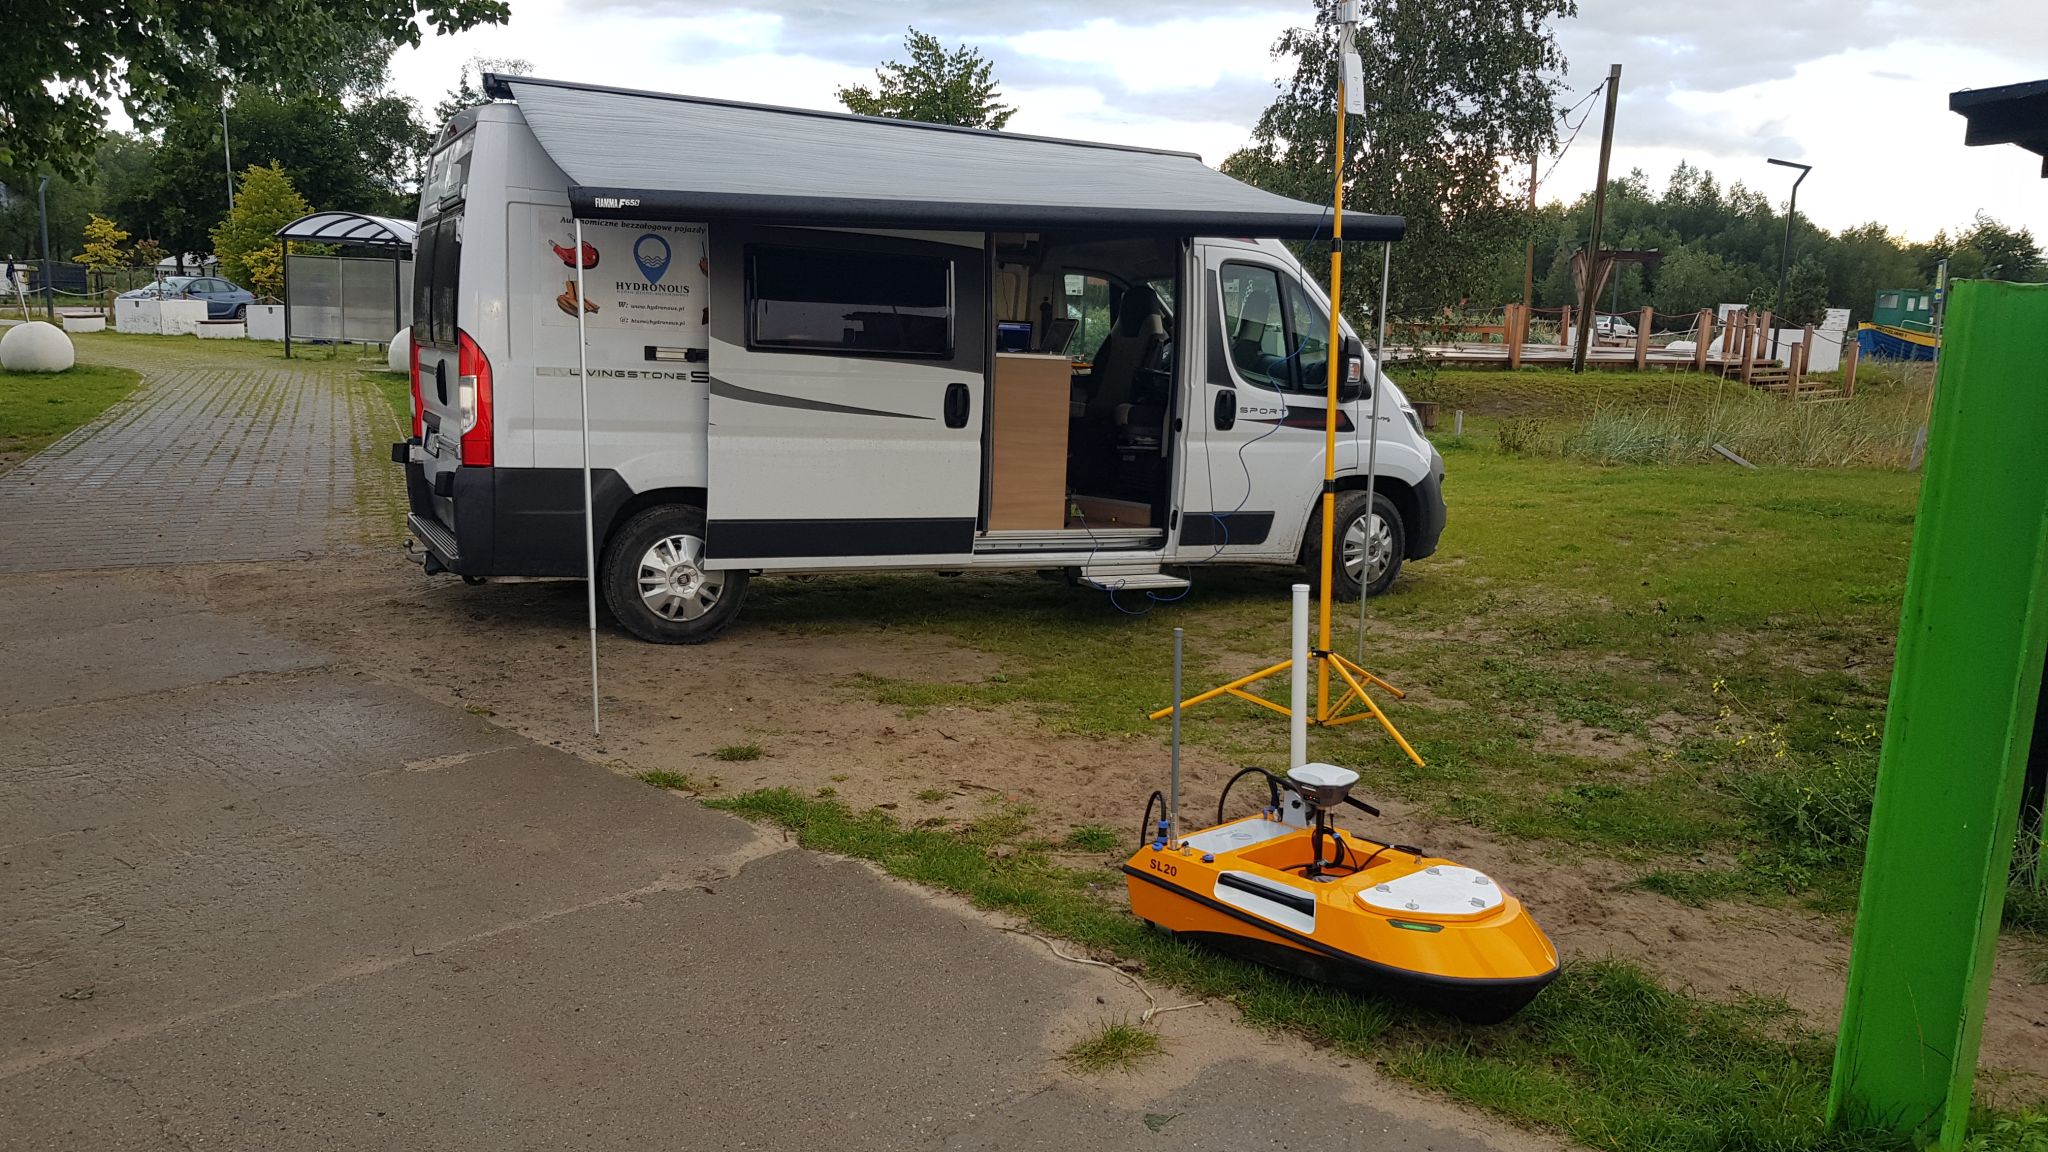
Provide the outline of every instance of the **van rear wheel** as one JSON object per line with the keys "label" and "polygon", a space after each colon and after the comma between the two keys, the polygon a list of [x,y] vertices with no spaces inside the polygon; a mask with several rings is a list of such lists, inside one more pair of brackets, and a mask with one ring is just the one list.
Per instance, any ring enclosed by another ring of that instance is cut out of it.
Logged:
{"label": "van rear wheel", "polygon": [[701,644],[716,637],[738,613],[749,579],[745,570],[712,570],[704,567],[706,513],[701,508],[685,505],[667,505],[640,512],[627,521],[606,545],[601,580],[607,605],[618,623],[637,637],[654,643]]}

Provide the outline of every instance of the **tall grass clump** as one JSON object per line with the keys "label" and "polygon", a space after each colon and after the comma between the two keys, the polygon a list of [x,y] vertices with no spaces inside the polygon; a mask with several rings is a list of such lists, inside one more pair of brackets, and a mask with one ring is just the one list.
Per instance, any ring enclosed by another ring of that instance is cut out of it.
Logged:
{"label": "tall grass clump", "polygon": [[1666,464],[1713,460],[1717,444],[1758,465],[1797,467],[1857,467],[1902,470],[1909,466],[1914,440],[1924,418],[1924,402],[1915,391],[1903,388],[1837,403],[1791,403],[1767,396],[1737,395],[1706,404],[1645,408],[1604,406],[1593,411],[1584,424],[1561,441],[1562,453],[1608,464]]}

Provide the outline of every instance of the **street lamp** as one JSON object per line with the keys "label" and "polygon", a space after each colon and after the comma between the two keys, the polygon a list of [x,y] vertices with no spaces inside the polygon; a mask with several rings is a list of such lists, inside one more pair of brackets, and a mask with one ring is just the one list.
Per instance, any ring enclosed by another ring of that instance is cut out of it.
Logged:
{"label": "street lamp", "polygon": [[[1798,169],[1799,173],[1792,187],[1786,222],[1784,239],[1781,248],[1781,272],[1774,314],[1782,321],[1789,276],[1789,249],[1798,189],[1800,185],[1812,169],[1812,165],[1769,157],[1768,164]],[[1778,356],[1778,328],[1775,322],[1772,328],[1770,356],[1774,361]]]}

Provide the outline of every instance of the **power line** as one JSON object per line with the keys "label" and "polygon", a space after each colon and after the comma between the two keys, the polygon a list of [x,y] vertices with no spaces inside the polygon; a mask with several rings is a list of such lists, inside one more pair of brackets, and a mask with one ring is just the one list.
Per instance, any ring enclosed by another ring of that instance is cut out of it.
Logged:
{"label": "power line", "polygon": [[1565,109],[1561,110],[1557,118],[1560,123],[1567,122],[1571,113],[1586,105],[1604,89],[1606,82],[1603,80],[1573,105]]}
{"label": "power line", "polygon": [[[1604,80],[1574,105],[1560,116],[1560,122],[1565,122],[1572,132],[1538,182],[1538,186],[1547,182],[1550,176],[1575,141],[1580,131],[1589,120],[1592,112],[1590,101],[1606,88]],[[1568,119],[1569,113],[1583,106],[1586,109],[1576,125],[1569,124]]]}

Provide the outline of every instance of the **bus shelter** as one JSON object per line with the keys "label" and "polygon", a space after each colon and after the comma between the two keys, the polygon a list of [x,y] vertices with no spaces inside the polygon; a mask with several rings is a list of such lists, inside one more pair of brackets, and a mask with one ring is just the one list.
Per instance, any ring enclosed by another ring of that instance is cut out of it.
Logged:
{"label": "bus shelter", "polygon": [[[277,230],[284,273],[284,345],[289,358],[293,342],[388,344],[396,333],[411,323],[412,285],[412,255],[417,226],[411,221],[351,212],[329,211],[312,213]],[[337,246],[340,254],[320,255],[290,252],[291,241]]]}

